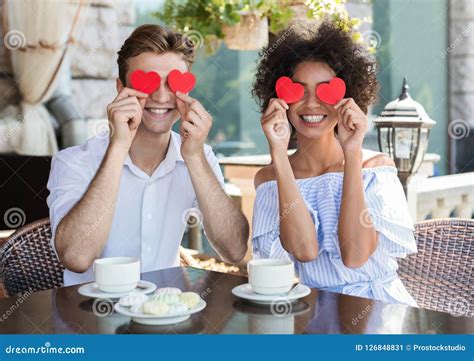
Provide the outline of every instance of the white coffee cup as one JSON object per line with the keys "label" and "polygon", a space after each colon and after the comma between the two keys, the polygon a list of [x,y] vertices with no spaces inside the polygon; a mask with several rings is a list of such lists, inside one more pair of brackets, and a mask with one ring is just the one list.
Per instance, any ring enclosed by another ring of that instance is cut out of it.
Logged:
{"label": "white coffee cup", "polygon": [[259,294],[268,295],[275,295],[289,292],[294,282],[294,264],[290,261],[278,259],[260,259],[258,260],[253,260],[249,261],[247,266],[249,277],[249,282],[254,292]]}
{"label": "white coffee cup", "polygon": [[140,279],[140,260],[132,257],[112,257],[108,258],[96,259],[93,264],[93,269],[95,277],[95,281],[101,291],[115,293],[131,291],[135,289]]}

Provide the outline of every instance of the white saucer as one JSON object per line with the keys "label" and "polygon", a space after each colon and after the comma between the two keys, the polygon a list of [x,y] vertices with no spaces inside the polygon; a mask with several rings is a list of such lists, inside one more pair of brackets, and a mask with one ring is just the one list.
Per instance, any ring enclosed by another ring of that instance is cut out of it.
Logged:
{"label": "white saucer", "polygon": [[232,289],[232,293],[236,296],[256,303],[269,305],[276,301],[284,300],[292,302],[304,297],[310,294],[311,290],[309,287],[300,284],[290,291],[289,293],[277,295],[264,295],[253,292],[251,285],[248,283],[237,286]]}
{"label": "white saucer", "polygon": [[201,299],[197,305],[193,308],[189,310],[174,313],[161,316],[152,315],[139,313],[135,313],[131,312],[130,308],[121,306],[117,303],[114,307],[115,311],[123,315],[130,316],[134,322],[141,324],[148,325],[166,325],[179,323],[189,319],[191,315],[198,312],[202,310],[206,307],[206,302]]}
{"label": "white saucer", "polygon": [[132,292],[136,292],[141,293],[148,294],[156,290],[157,286],[154,283],[142,280],[138,282],[137,287],[132,291],[116,293],[112,293],[104,292],[100,290],[95,282],[88,283],[81,286],[78,290],[79,294],[87,297],[96,298],[113,299],[117,299]]}

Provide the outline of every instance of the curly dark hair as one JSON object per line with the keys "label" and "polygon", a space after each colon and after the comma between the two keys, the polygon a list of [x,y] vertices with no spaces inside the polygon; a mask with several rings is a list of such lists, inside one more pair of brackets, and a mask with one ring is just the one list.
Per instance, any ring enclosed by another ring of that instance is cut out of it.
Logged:
{"label": "curly dark hair", "polygon": [[376,63],[363,46],[352,39],[351,34],[339,28],[335,23],[327,19],[315,30],[307,27],[304,32],[296,31],[294,25],[282,31],[270,41],[268,46],[262,49],[260,53],[261,58],[257,68],[256,78],[253,85],[252,94],[257,99],[262,111],[267,107],[270,99],[276,97],[275,84],[278,78],[282,76],[292,76],[297,66],[301,63],[309,61],[317,61],[325,63],[331,67],[338,77],[342,78],[346,84],[346,97],[351,97],[366,114],[368,107],[376,101],[379,83],[376,78]]}

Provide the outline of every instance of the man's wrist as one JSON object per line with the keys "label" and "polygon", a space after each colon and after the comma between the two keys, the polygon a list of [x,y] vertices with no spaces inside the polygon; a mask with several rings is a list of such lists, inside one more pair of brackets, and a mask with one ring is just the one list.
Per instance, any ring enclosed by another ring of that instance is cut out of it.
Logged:
{"label": "man's wrist", "polygon": [[189,155],[182,154],[183,159],[188,167],[190,166],[203,164],[201,163],[206,160],[206,155],[205,157],[204,149],[200,150],[202,151],[195,152]]}
{"label": "man's wrist", "polygon": [[111,142],[108,147],[107,150],[106,154],[107,158],[109,158],[124,161],[128,153],[129,149],[129,147],[128,147],[114,143]]}

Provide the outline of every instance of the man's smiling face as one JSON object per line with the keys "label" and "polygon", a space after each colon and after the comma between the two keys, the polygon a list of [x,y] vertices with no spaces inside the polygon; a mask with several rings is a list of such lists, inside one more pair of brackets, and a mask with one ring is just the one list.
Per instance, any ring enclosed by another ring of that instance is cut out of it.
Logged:
{"label": "man's smiling face", "polygon": [[[153,133],[160,134],[169,132],[172,126],[180,117],[176,104],[176,96],[169,88],[167,81],[167,76],[171,70],[176,69],[182,72],[190,71],[186,63],[179,54],[172,52],[168,52],[161,54],[146,52],[129,59],[128,64],[128,69],[126,77],[127,81],[126,87],[131,87],[129,80],[130,75],[136,70],[141,70],[145,72],[153,71],[159,74],[161,79],[160,87],[147,98],[140,126],[143,129]],[[117,89],[119,93],[123,87],[122,81],[117,80]]]}

